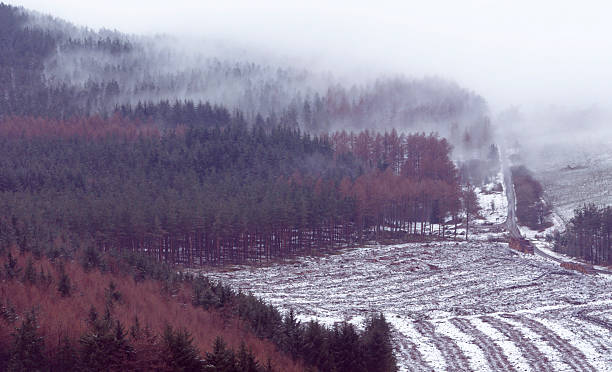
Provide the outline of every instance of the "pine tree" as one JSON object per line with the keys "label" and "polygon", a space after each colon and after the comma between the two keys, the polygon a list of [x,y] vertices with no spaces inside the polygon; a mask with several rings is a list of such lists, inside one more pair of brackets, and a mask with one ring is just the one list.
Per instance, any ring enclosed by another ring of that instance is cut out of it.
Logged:
{"label": "pine tree", "polygon": [[89,316],[90,330],[80,340],[80,364],[82,369],[88,371],[103,371],[117,369],[122,369],[123,364],[132,357],[133,349],[128,340],[127,335],[123,327],[119,321],[114,321],[110,313],[110,309],[106,309],[104,317],[99,319],[95,309],[91,308]]}
{"label": "pine tree", "polygon": [[19,327],[13,335],[13,347],[11,351],[12,356],[9,362],[9,371],[41,371],[45,368],[46,362],[44,355],[44,339],[39,335],[37,330],[38,326],[35,312],[31,311],[26,316]]}
{"label": "pine tree", "polygon": [[101,263],[101,259],[100,255],[96,249],[92,245],[87,245],[83,253],[81,263],[85,270],[89,270],[98,267]]}
{"label": "pine tree", "polygon": [[238,372],[236,368],[235,356],[232,350],[227,349],[224,341],[219,336],[214,341],[212,353],[207,353],[205,360],[205,371],[226,372]]}
{"label": "pine tree", "polygon": [[282,349],[290,354],[294,360],[297,359],[299,351],[302,349],[303,342],[302,339],[302,328],[300,322],[296,317],[293,309],[290,309],[289,313],[285,316],[283,324],[283,338],[281,344]]}
{"label": "pine tree", "polygon": [[27,262],[26,267],[24,271],[23,281],[26,283],[31,284],[36,284],[37,280],[37,274],[34,268],[32,259],[30,257]]}
{"label": "pine tree", "polygon": [[202,363],[197,349],[193,344],[193,339],[187,330],[178,330],[175,332],[169,324],[165,329],[162,340],[164,352],[164,356],[167,366],[174,371],[191,372],[200,371],[202,368]]}
{"label": "pine tree", "polygon": [[254,355],[253,355],[251,350],[247,348],[244,342],[242,342],[238,351],[236,360],[237,366],[238,371],[243,372],[259,372],[259,363],[255,359]]}
{"label": "pine tree", "polygon": [[302,352],[302,356],[307,364],[319,367],[320,370],[330,370],[330,358],[329,341],[326,336],[326,329],[317,322],[311,321],[305,326],[304,337],[304,346]]}
{"label": "pine tree", "polygon": [[397,371],[396,362],[393,352],[393,347],[391,342],[389,326],[385,319],[383,314],[377,315],[374,314],[367,319],[364,333],[362,336],[362,341],[363,353],[365,361],[366,370],[369,372],[393,372]]}
{"label": "pine tree", "polygon": [[333,339],[331,344],[332,354],[332,358],[334,362],[334,368],[339,371],[366,372],[362,352],[360,346],[360,338],[353,325],[347,322],[343,322],[341,325],[334,325]]}
{"label": "pine tree", "polygon": [[75,368],[78,363],[78,356],[76,351],[72,343],[69,338],[63,337],[59,347],[58,351],[53,360],[52,369],[56,371],[68,371]]}
{"label": "pine tree", "polygon": [[143,331],[140,325],[140,322],[138,316],[135,316],[134,321],[134,322],[130,328],[130,333],[129,331],[130,336],[133,341],[138,341],[141,337],[141,335]]}
{"label": "pine tree", "polygon": [[116,284],[112,281],[109,283],[109,287],[105,289],[105,291],[106,305],[111,308],[113,307],[114,303],[119,303],[122,301],[122,297],[121,293],[117,290]]}

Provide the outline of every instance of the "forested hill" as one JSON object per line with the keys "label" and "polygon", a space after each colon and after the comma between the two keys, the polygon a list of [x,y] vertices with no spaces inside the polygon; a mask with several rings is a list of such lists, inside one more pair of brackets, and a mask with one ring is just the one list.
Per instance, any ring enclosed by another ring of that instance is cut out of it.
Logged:
{"label": "forested hill", "polygon": [[237,110],[249,124],[286,125],[317,133],[340,128],[367,129],[376,128],[401,131],[435,131],[449,138],[455,147],[471,151],[488,146],[491,141],[491,130],[487,116],[488,108],[482,98],[452,83],[436,78],[415,79],[397,78],[384,78],[368,83],[346,84],[327,74],[270,63],[258,63],[233,57],[214,48],[201,50],[183,41],[164,36],[152,38],[131,36],[105,30],[97,32],[76,27],[60,20],[2,4],[0,8],[2,55],[0,59],[0,115],[31,115],[67,119],[73,116],[110,115],[114,112],[172,127],[178,124],[216,125],[222,117]]}
{"label": "forested hill", "polygon": [[67,121],[12,117],[0,121],[0,204],[4,213],[0,216],[0,245],[56,255],[74,255],[73,244],[55,246],[54,239],[75,240],[100,250],[116,249],[140,252],[166,262],[193,265],[253,261],[294,255],[373,238],[389,226],[422,235],[424,226],[458,215],[460,191],[456,169],[449,156],[450,147],[444,139],[424,134],[399,136],[394,132],[373,136],[368,131],[357,134],[337,133],[319,137],[303,134],[297,129],[277,127],[270,130],[231,123],[222,128],[179,128],[162,134],[150,124],[136,124],[117,117],[110,119],[92,118]]}
{"label": "forested hill", "polygon": [[[0,3],[0,235],[0,335],[0,369],[35,370],[60,357],[85,370],[173,370],[262,371],[266,357],[273,357],[274,367],[284,370],[395,372],[389,326],[381,315],[367,317],[362,331],[344,322],[328,328],[315,322],[301,324],[293,313],[283,315],[261,301],[218,284],[184,274],[187,268],[261,263],[276,259],[293,258],[390,238],[421,240],[451,235],[447,224],[458,226],[463,199],[474,198],[473,192],[463,192],[461,182],[474,177],[465,166],[457,167],[456,158],[476,156],[483,169],[497,169],[495,148],[485,102],[478,96],[444,80],[390,78],[350,86],[318,72],[237,59],[201,50],[184,50],[168,43],[168,37],[137,37],[104,30],[96,32],[45,16]],[[185,322],[167,321],[173,327],[203,327],[211,323],[191,322],[200,306],[222,318],[219,332],[231,339],[230,328],[256,335],[248,347],[274,347],[266,352],[255,350],[258,368],[236,367],[254,355],[232,341],[233,352],[217,341],[209,354],[211,338],[161,326],[165,319],[179,315],[134,309],[136,303],[184,309]],[[126,337],[125,326],[139,327],[133,315],[155,325],[144,339]],[[60,311],[75,315],[77,324],[61,324]],[[121,301],[115,291],[139,297]],[[92,308],[88,316],[79,298]],[[105,301],[90,294],[104,292]],[[165,358],[149,357],[163,351]],[[148,368],[134,367],[142,361]]]}
{"label": "forested hill", "polygon": [[[306,128],[327,127],[332,116],[343,114],[348,121],[356,123],[378,113],[389,113],[380,92],[385,92],[395,104],[407,100],[420,105],[419,113],[432,119],[437,115],[455,115],[444,84],[387,82],[368,92],[356,107],[336,94],[342,87],[330,87],[321,110],[309,108],[306,122],[297,111],[285,108],[265,116],[258,114],[251,121],[245,110],[231,110],[230,106],[190,100],[131,103],[121,102],[128,75],[142,68],[151,71],[149,85],[161,92],[162,76],[147,68],[148,59],[130,57],[130,64],[120,58],[149,48],[142,40],[111,32],[97,33],[1,4],[3,54],[1,61],[2,71],[0,129],[0,201],[4,212],[0,219],[0,245],[39,252],[55,247],[70,255],[75,246],[90,245],[102,250],[115,249],[145,253],[167,263],[188,265],[254,261],[294,255],[380,237],[383,231],[402,231],[417,235],[451,217],[456,221],[461,204],[460,180],[466,178],[465,166],[458,171],[452,160],[452,142],[434,135],[410,134],[394,130],[382,132],[371,130],[310,134]],[[79,82],[49,73],[53,59],[72,51],[93,52],[97,58],[78,58],[82,66],[65,65],[78,76],[81,67],[92,68],[86,81]],[[483,145],[490,134],[486,120],[481,128],[461,134],[461,143],[475,151]],[[209,68],[204,76],[198,72],[190,79],[196,86],[203,76],[223,77]],[[81,242],[57,247],[51,243],[57,238]],[[234,75],[252,81],[237,65]],[[458,102],[479,100],[464,92]],[[495,158],[480,161],[490,170]],[[287,87],[279,82],[268,81],[270,87]],[[429,105],[439,99],[449,105]],[[405,117],[406,129],[415,122]],[[291,77],[294,73],[287,71],[278,74]],[[94,69],[92,63],[103,63]]]}

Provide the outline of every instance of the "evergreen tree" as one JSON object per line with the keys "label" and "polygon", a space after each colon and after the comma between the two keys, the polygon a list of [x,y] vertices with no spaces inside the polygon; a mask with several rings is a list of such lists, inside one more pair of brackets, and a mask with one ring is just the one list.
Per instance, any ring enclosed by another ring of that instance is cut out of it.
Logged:
{"label": "evergreen tree", "polygon": [[115,303],[120,303],[122,300],[122,295],[117,289],[116,284],[112,281],[111,281],[108,286],[105,290],[106,305],[111,308],[112,308]]}
{"label": "evergreen tree", "polygon": [[316,366],[321,370],[331,370],[332,360],[330,360],[330,347],[326,329],[317,322],[311,321],[305,326],[304,343],[304,348],[302,354],[305,362],[309,365]]}
{"label": "evergreen tree", "polygon": [[91,245],[87,245],[83,253],[81,263],[84,268],[88,270],[98,267],[101,263],[101,259],[98,251]]}
{"label": "evergreen tree", "polygon": [[59,348],[52,361],[52,370],[57,371],[66,371],[73,370],[78,364],[78,356],[77,352],[69,338],[63,337],[60,344]]}
{"label": "evergreen tree", "polygon": [[344,322],[339,325],[334,325],[333,339],[331,344],[332,356],[334,363],[334,369],[340,372],[346,372],[350,371],[355,372],[366,372],[366,367],[361,348],[360,338],[353,325],[347,322]]}
{"label": "evergreen tree", "polygon": [[289,313],[285,316],[283,324],[283,329],[282,340],[279,342],[283,350],[291,355],[294,360],[298,358],[299,353],[302,349],[303,345],[302,336],[302,328],[300,322],[296,317],[293,309],[290,309]]}
{"label": "evergreen tree", "polygon": [[207,353],[205,360],[205,371],[209,372],[237,372],[235,356],[232,350],[227,349],[225,342],[219,336],[214,341],[212,353]]}
{"label": "evergreen tree", "polygon": [[255,359],[254,355],[253,355],[251,350],[247,348],[244,342],[242,342],[236,356],[236,366],[238,371],[243,372],[259,372],[260,370],[259,363]]}
{"label": "evergreen tree", "polygon": [[26,267],[24,271],[23,281],[26,283],[31,284],[36,284],[37,282],[37,274],[34,268],[33,262],[31,258],[29,258],[26,264]]}
{"label": "evergreen tree", "polygon": [[46,365],[46,361],[44,355],[44,339],[38,334],[36,314],[32,311],[26,315],[19,328],[13,334],[13,346],[11,352],[11,358],[8,367],[8,371],[41,371],[45,369]]}
{"label": "evergreen tree", "polygon": [[121,370],[125,362],[129,360],[133,352],[133,348],[127,339],[125,330],[119,321],[114,321],[107,307],[104,317],[99,319],[93,307],[89,315],[90,329],[80,340],[80,363],[82,370],[89,371]]}
{"label": "evergreen tree", "polygon": [[174,331],[171,326],[167,325],[162,338],[163,346],[163,354],[167,366],[174,371],[189,372],[201,371],[203,366],[198,350],[193,344],[193,339],[187,330],[180,330]]}
{"label": "evergreen tree", "polygon": [[396,361],[393,352],[393,347],[391,342],[389,326],[385,319],[383,314],[376,315],[374,314],[366,320],[365,331],[362,337],[363,357],[364,355],[366,371],[371,372],[393,372],[397,371]]}

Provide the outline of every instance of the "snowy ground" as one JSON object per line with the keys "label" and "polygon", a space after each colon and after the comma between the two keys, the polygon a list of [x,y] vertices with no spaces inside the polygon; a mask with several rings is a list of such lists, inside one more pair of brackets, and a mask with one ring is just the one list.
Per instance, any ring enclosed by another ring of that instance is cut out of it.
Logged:
{"label": "snowy ground", "polygon": [[[480,207],[480,212],[471,223],[470,227],[471,231],[469,239],[490,241],[496,239],[504,238],[505,234],[504,225],[507,215],[507,199],[504,192],[505,187],[503,174],[500,172],[492,183],[475,189],[477,193]],[[461,233],[464,234],[464,228],[461,228]]]}
{"label": "snowy ground", "polygon": [[[503,174],[500,172],[494,182],[483,187],[475,190],[478,194],[481,211],[480,210],[481,223],[487,222],[499,224],[505,221],[507,214],[507,200],[503,188],[505,188]],[[502,189],[500,190],[496,190],[497,185],[501,185]]]}
{"label": "snowy ground", "polygon": [[359,324],[370,311],[382,311],[392,325],[396,354],[401,370],[523,371],[612,371],[612,279],[600,276],[591,276],[561,269],[557,264],[536,256],[519,254],[509,249],[506,243],[492,241],[491,237],[501,236],[499,223],[505,219],[503,193],[480,192],[480,202],[484,209],[475,229],[477,236],[471,241],[373,246],[342,250],[339,254],[301,259],[299,263],[275,264],[265,267],[237,267],[235,271],[207,273],[210,277],[218,279],[244,291],[249,291],[284,310],[292,308],[306,320],[314,318],[327,323],[346,320]]}
{"label": "snowy ground", "polygon": [[612,205],[612,144],[609,140],[592,140],[580,142],[557,143],[530,150],[533,154],[528,160],[529,168],[533,170],[536,176],[542,183],[549,201],[553,204],[557,213],[567,222],[572,216],[574,209],[586,203],[593,203],[601,205]]}
{"label": "snowy ground", "polygon": [[[523,226],[520,227],[521,234],[532,241],[539,249],[552,256],[565,261],[580,262],[580,260],[554,252],[552,244],[545,241],[546,235],[552,234],[556,231],[564,231],[566,225],[574,215],[574,209],[578,208],[587,203],[594,203],[598,205],[612,205],[612,143],[609,138],[589,139],[565,142],[555,142],[545,145],[539,144],[528,149],[529,155],[524,159],[535,174],[536,178],[541,182],[544,188],[546,200],[552,204],[553,212],[549,218],[553,225],[544,231],[535,231]],[[601,269],[604,267],[594,266]]]}
{"label": "snowy ground", "polygon": [[[558,260],[566,262],[585,263],[583,260],[563,254],[554,251],[554,245],[552,241],[547,241],[546,237],[553,234],[556,231],[564,231],[565,225],[561,224],[558,217],[553,213],[553,225],[550,227],[542,231],[533,230],[525,226],[518,226],[522,236],[531,241],[532,244],[546,254]],[[588,265],[601,270],[610,270],[610,268],[598,265],[592,265]]]}

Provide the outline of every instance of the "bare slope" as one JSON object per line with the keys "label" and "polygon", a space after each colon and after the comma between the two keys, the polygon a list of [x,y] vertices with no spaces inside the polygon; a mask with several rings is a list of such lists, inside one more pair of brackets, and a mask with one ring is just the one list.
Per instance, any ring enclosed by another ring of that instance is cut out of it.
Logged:
{"label": "bare slope", "polygon": [[557,143],[553,145],[543,146],[536,154],[537,161],[532,162],[534,171],[537,177],[542,182],[547,197],[564,220],[568,221],[573,215],[573,210],[587,203],[594,203],[600,205],[612,204],[612,142],[598,141],[592,140],[578,143]]}
{"label": "bare slope", "polygon": [[348,319],[359,324],[368,311],[381,310],[394,325],[396,354],[403,370],[461,370],[604,371],[612,369],[612,342],[610,338],[612,319],[612,281],[607,277],[589,276],[561,269],[557,264],[536,256],[522,255],[510,250],[506,243],[487,242],[486,237],[498,232],[498,225],[488,226],[481,219],[478,239],[471,242],[443,242],[365,247],[347,250],[337,255],[310,258],[299,263],[278,264],[263,268],[240,268],[236,271],[214,274],[236,287],[253,293],[284,309],[294,308],[301,314],[331,322]]}

